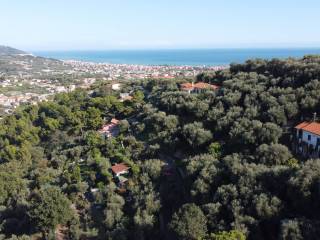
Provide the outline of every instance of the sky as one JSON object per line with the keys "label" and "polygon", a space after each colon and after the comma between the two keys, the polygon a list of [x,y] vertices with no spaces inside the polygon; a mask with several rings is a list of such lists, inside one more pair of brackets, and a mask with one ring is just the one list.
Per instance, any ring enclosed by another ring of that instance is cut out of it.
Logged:
{"label": "sky", "polygon": [[48,50],[98,50],[121,49],[175,49],[198,48],[256,48],[265,47],[320,47],[320,32],[319,28],[320,18],[320,0],[314,0],[0,0],[0,44],[31,51]]}

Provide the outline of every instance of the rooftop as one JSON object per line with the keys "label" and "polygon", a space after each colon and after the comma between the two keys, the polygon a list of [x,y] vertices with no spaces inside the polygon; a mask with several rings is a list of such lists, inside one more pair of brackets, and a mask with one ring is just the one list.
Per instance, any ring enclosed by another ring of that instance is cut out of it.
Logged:
{"label": "rooftop", "polygon": [[299,129],[306,131],[320,136],[320,123],[314,122],[303,122],[301,123],[294,128]]}
{"label": "rooftop", "polygon": [[114,118],[111,120],[111,123],[116,125],[119,124],[120,121]]}
{"label": "rooftop", "polygon": [[115,164],[115,165],[111,167],[112,171],[116,174],[127,171],[128,169],[129,171],[129,167],[125,164],[121,163],[119,164]]}
{"label": "rooftop", "polygon": [[181,89],[184,90],[203,89],[210,89],[215,90],[219,88],[219,86],[203,82],[199,82],[197,83],[182,83],[181,85]]}

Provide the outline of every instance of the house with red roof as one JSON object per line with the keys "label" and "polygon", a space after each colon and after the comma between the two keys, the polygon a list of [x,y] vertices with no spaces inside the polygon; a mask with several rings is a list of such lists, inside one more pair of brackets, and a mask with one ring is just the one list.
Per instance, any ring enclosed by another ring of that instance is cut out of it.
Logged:
{"label": "house with red roof", "polygon": [[114,118],[109,122],[111,123],[104,125],[103,125],[101,129],[97,131],[100,133],[100,134],[107,138],[114,137],[116,137],[119,133],[119,125],[120,121]]}
{"label": "house with red roof", "polygon": [[121,164],[116,164],[111,167],[112,172],[116,177],[120,177],[121,175],[126,174],[129,172],[130,167],[129,167],[125,164],[123,163],[119,163]]}
{"label": "house with red roof", "polygon": [[295,127],[295,140],[296,138],[295,150],[297,153],[301,153],[303,156],[319,158],[320,156],[320,123],[316,122],[317,121],[313,121],[311,122],[303,122],[299,124]]}
{"label": "house with red roof", "polygon": [[202,93],[208,91],[214,91],[219,89],[219,86],[211,84],[210,84],[203,82],[192,83],[194,82],[190,83],[184,83],[180,85],[180,90],[183,91],[190,93]]}

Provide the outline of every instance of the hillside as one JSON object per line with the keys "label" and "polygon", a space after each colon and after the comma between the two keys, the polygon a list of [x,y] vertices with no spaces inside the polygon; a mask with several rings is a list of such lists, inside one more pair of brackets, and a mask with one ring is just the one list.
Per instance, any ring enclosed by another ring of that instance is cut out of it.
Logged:
{"label": "hillside", "polygon": [[53,72],[57,72],[70,69],[70,67],[66,67],[61,61],[54,59],[40,57],[31,55],[19,50],[9,47],[4,46],[0,46],[0,75],[4,74],[7,76],[21,76],[25,75],[28,76],[39,77],[47,71]]}
{"label": "hillside", "polygon": [[22,54],[26,54],[26,52],[16,49],[11,47],[5,46],[0,45],[0,55],[11,55]]}
{"label": "hillside", "polygon": [[320,168],[319,147],[307,149],[319,152],[317,156],[302,155],[294,150],[295,136],[294,127],[303,121],[311,121],[317,125],[314,113],[320,114],[320,56],[308,56],[301,59],[273,60],[250,60],[243,64],[233,64],[230,69],[198,75],[196,85],[182,80],[151,80],[122,82],[118,90],[112,90],[110,84],[102,85],[89,92],[82,90],[56,95],[55,100],[18,109],[15,114],[5,118],[0,124],[0,195],[2,229],[3,239],[16,239],[12,234],[23,236],[25,240],[41,235],[47,239],[63,235],[65,239],[139,239],[220,240],[318,239],[320,232],[320,204],[319,200]]}

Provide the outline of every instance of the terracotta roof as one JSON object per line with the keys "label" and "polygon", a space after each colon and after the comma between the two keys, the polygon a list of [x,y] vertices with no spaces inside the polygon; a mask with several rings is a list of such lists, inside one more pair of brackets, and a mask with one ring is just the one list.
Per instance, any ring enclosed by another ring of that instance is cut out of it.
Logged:
{"label": "terracotta roof", "polygon": [[182,89],[187,90],[192,90],[194,87],[192,83],[183,83],[180,85]]}
{"label": "terracotta roof", "polygon": [[120,121],[114,118],[113,118],[109,124],[107,124],[103,125],[101,129],[97,131],[104,133],[103,132],[109,131],[117,125],[118,125]]}
{"label": "terracotta roof", "polygon": [[181,87],[191,87],[194,85],[191,83],[183,83],[182,82]]}
{"label": "terracotta roof", "polygon": [[111,120],[112,125],[113,124],[119,124],[120,121],[114,118]]}
{"label": "terracotta roof", "polygon": [[302,129],[310,123],[308,122],[303,122],[299,124],[294,128],[298,129]]}
{"label": "terracotta roof", "polygon": [[180,85],[181,87],[181,89],[186,90],[192,90],[196,88],[199,89],[211,89],[215,90],[219,88],[219,86],[211,84],[210,84],[203,82],[199,82],[194,84],[192,83],[184,83]]}
{"label": "terracotta roof", "polygon": [[201,82],[199,82],[195,84],[194,85],[195,88],[204,89],[215,89],[219,88],[218,86],[209,84],[207,83]]}
{"label": "terracotta roof", "polygon": [[297,129],[301,129],[320,136],[320,123],[314,122],[305,122],[301,123],[295,127]]}
{"label": "terracotta roof", "polygon": [[121,164],[116,164],[113,166],[111,168],[114,173],[117,174],[121,172],[127,171],[129,168],[126,164],[120,163]]}

